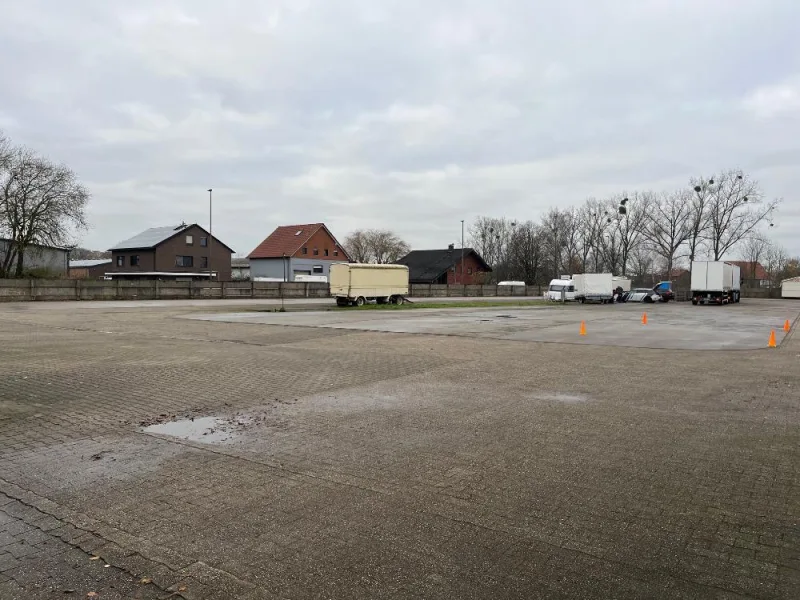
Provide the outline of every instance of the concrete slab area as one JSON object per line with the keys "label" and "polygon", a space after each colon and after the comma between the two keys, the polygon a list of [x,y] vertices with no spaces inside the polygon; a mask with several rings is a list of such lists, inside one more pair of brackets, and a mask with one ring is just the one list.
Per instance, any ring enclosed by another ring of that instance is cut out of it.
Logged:
{"label": "concrete slab area", "polygon": [[[116,303],[79,311],[68,305],[0,306],[0,598],[32,600],[60,598],[218,599],[531,598],[797,598],[800,578],[800,337],[791,332],[776,350],[715,351],[625,347],[628,336],[647,343],[652,331],[720,348],[715,331],[727,328],[738,341],[757,347],[765,330],[797,315],[800,304],[750,301],[732,307],[650,306],[648,326],[640,325],[640,306],[392,312],[256,313],[195,318],[209,304],[123,307]],[[586,340],[576,334],[580,317],[588,322]]]}
{"label": "concrete slab area", "polygon": [[[783,325],[787,319],[794,322],[800,312],[800,307],[787,303],[744,302],[736,305],[722,307],[694,306],[688,303],[567,306],[450,309],[376,310],[344,310],[331,312],[281,313],[255,312],[193,315],[188,318],[221,322],[327,328],[364,331],[472,337],[533,342],[545,342],[656,349],[711,350],[737,350],[767,348],[772,330],[779,345],[784,336]],[[586,323],[586,335],[580,335],[580,321]],[[647,325],[642,324],[642,316],[647,312]]]}

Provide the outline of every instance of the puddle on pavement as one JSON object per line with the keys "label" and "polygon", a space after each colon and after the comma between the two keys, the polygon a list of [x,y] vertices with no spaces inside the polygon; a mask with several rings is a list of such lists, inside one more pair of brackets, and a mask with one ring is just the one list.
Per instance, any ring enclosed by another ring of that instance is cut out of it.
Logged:
{"label": "puddle on pavement", "polygon": [[244,418],[226,419],[215,417],[198,417],[178,420],[151,425],[143,428],[142,432],[168,436],[191,441],[210,444],[227,442],[236,437],[242,427],[249,424],[249,419]]}
{"label": "puddle on pavement", "polygon": [[533,394],[530,398],[537,400],[554,401],[569,404],[584,403],[589,401],[589,396],[557,393],[542,393],[540,394]]}

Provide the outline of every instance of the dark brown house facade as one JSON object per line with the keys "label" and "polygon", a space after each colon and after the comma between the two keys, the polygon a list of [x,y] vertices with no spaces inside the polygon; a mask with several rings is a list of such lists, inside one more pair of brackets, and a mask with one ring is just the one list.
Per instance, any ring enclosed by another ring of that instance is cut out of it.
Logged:
{"label": "dark brown house facade", "polygon": [[163,227],[149,229],[110,248],[113,259],[106,274],[114,278],[137,279],[209,279],[231,281],[231,257],[233,250],[216,238],[211,237],[205,229],[196,224],[188,225],[183,224],[176,227]]}

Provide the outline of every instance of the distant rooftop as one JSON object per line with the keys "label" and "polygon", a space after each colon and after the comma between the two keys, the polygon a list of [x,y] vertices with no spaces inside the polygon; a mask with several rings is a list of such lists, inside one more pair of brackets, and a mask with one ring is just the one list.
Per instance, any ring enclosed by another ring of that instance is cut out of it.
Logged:
{"label": "distant rooftop", "polygon": [[88,268],[112,263],[112,258],[107,258],[105,259],[96,259],[74,260],[69,260],[69,268]]}

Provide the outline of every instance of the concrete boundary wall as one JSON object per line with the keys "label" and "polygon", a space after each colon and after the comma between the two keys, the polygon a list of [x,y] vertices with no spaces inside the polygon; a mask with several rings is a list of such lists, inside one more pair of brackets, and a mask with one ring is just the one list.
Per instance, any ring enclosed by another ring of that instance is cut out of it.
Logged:
{"label": "concrete boundary wall", "polygon": [[[103,281],[70,279],[50,280],[33,279],[29,280],[0,279],[0,301],[117,300],[190,299],[221,299],[232,298],[273,299],[322,298],[329,297],[328,283],[315,282],[214,282],[200,281],[186,282],[164,281]],[[412,284],[409,295],[416,298],[435,297],[540,297],[546,288],[542,286],[452,285],[422,284]],[[780,289],[771,290],[742,288],[742,297],[779,297]],[[687,293],[676,292],[677,300],[686,300]]]}

